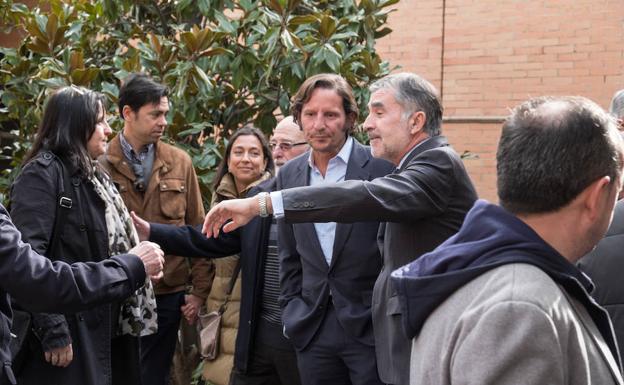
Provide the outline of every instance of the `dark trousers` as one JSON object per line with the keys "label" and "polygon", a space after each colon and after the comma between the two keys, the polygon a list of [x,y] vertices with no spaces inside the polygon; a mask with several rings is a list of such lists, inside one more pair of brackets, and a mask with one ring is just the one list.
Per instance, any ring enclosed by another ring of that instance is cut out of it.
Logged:
{"label": "dark trousers", "polygon": [[379,385],[383,384],[378,376],[374,346],[365,345],[346,334],[344,329],[337,319],[334,307],[330,302],[325,318],[320,328],[308,347],[298,353],[298,364],[303,385]]}
{"label": "dark trousers", "polygon": [[167,385],[169,382],[169,375],[176,344],[178,331],[181,318],[181,312],[180,308],[184,301],[184,292],[177,292],[177,293],[158,295],[156,297],[158,321],[158,333],[140,338],[141,355],[141,377],[143,385]]}
{"label": "dark trousers", "polygon": [[260,318],[252,350],[251,351],[246,373],[241,373],[235,368],[233,369],[230,381],[230,385],[300,385],[301,383],[297,366],[297,358],[295,350],[287,339],[283,336],[281,325],[272,324]]}

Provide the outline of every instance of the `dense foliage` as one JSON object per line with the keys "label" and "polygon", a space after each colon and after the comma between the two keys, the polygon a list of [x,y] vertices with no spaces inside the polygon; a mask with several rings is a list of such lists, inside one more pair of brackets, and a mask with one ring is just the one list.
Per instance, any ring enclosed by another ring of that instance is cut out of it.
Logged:
{"label": "dense foliage", "polygon": [[[70,84],[82,85],[103,92],[110,100],[109,110],[116,116],[115,106],[120,80],[133,71],[147,72],[170,87],[171,112],[167,139],[188,150],[194,161],[205,197],[215,168],[220,159],[224,141],[234,129],[251,122],[269,133],[282,111],[288,111],[289,99],[306,77],[321,72],[341,73],[353,86],[362,108],[367,97],[366,85],[389,72],[388,65],[375,53],[375,40],[391,31],[385,25],[390,6],[399,0],[273,0],[267,1],[237,0],[51,0],[31,8],[10,0],[0,0],[0,24],[28,31],[16,48],[0,48],[0,120],[5,156],[11,159],[10,168],[0,177],[0,193],[4,195],[32,141],[42,114],[43,102],[49,90]],[[120,119],[112,119],[111,124],[116,130],[121,127]]]}

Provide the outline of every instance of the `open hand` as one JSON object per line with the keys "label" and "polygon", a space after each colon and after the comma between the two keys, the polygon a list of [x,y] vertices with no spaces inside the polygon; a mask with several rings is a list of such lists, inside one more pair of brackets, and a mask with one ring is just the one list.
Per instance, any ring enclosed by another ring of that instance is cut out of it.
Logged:
{"label": "open hand", "polygon": [[221,202],[212,208],[207,214],[203,225],[202,232],[208,237],[218,237],[222,225],[224,233],[230,232],[246,224],[252,219],[259,214],[259,207],[257,197],[227,200]]}

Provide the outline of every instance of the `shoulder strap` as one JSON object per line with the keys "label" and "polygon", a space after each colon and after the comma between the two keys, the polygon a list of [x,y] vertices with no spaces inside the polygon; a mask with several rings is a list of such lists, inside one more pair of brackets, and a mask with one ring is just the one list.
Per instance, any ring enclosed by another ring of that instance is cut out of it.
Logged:
{"label": "shoulder strap", "polygon": [[55,157],[60,168],[62,183],[59,187],[56,213],[52,236],[50,240],[50,247],[48,247],[46,254],[48,257],[56,252],[59,244],[60,239],[63,233],[63,229],[66,222],[66,217],[73,205],[72,197],[73,197],[70,179],[66,169],[64,160],[61,159],[55,156]]}
{"label": "shoulder strap", "polygon": [[220,306],[219,310],[219,314],[223,314],[225,311],[229,302],[230,298],[232,292],[239,274],[241,267],[241,261],[240,256],[237,260],[236,265],[233,271],[232,277],[231,277],[223,304]]}
{"label": "shoulder strap", "polygon": [[232,292],[239,274],[241,267],[241,261],[240,256],[237,260],[236,266],[235,266],[232,277],[231,277],[226,295],[229,297],[230,296]]}

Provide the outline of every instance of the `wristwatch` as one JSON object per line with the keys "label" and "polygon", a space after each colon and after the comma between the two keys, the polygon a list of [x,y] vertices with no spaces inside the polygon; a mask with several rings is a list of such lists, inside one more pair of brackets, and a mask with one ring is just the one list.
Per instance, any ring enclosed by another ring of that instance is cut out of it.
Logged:
{"label": "wristwatch", "polygon": [[262,192],[258,194],[259,210],[259,216],[265,218],[263,217],[268,217],[269,215],[267,208],[267,197],[270,195],[266,192]]}

